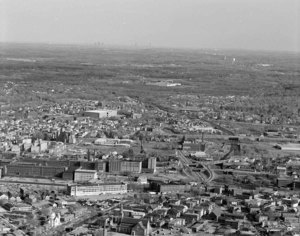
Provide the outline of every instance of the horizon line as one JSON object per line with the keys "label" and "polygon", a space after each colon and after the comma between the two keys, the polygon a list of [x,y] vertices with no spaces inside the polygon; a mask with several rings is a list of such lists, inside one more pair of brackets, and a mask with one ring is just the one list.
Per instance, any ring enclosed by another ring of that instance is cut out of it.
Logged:
{"label": "horizon line", "polygon": [[[138,43],[133,45],[129,44],[112,44],[99,42],[48,42],[42,41],[38,42],[28,41],[0,41],[0,44],[13,44],[36,45],[42,45],[65,46],[86,46],[100,48],[112,48],[135,49],[153,49],[176,50],[201,50],[224,51],[242,51],[255,52],[278,53],[295,54],[300,56],[300,49],[295,51],[287,50],[274,50],[269,49],[235,48],[222,48],[202,47],[198,47],[180,46],[176,47],[176,46],[171,47],[165,46],[158,46],[150,44],[140,44]],[[101,43],[98,45],[96,44]]]}

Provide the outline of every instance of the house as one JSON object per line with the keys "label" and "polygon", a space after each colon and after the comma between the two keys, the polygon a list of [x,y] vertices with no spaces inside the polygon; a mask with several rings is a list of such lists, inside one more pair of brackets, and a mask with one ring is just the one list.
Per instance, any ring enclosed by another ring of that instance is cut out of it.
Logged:
{"label": "house", "polygon": [[159,215],[154,212],[152,213],[151,213],[145,216],[146,217],[144,218],[149,220],[151,224],[155,225],[155,227],[159,227],[159,228],[163,226],[166,223],[164,219]]}
{"label": "house", "polygon": [[192,227],[193,228],[191,228],[193,233],[196,233],[202,229],[206,224],[206,222],[202,223],[200,222],[195,223]]}
{"label": "house", "polygon": [[142,236],[149,236],[151,232],[151,230],[150,223],[148,219],[136,219],[128,217],[121,217],[117,225],[117,232],[127,234]]}
{"label": "house", "polygon": [[191,213],[198,214],[200,218],[205,214],[205,210],[203,208],[199,208],[195,207],[196,208],[189,209],[188,208],[187,213]]}
{"label": "house", "polygon": [[188,224],[198,221],[200,218],[199,214],[191,213],[185,213],[181,215],[181,218],[185,219],[186,223]]}
{"label": "house", "polygon": [[250,207],[249,210],[250,214],[255,213],[259,213],[261,211],[259,207]]}
{"label": "house", "polygon": [[174,205],[172,204],[170,205],[172,209],[175,209],[179,211],[180,213],[184,213],[188,210],[187,206],[183,205]]}
{"label": "house", "polygon": [[5,210],[9,211],[13,211],[12,210],[14,206],[14,205],[10,203],[6,203],[2,206]]}
{"label": "house", "polygon": [[138,183],[141,184],[147,184],[148,183],[147,178],[146,176],[139,176],[137,180]]}
{"label": "house", "polygon": [[171,205],[180,205],[181,202],[180,199],[170,199],[169,202]]}
{"label": "house", "polygon": [[32,206],[27,204],[19,203],[17,204],[12,208],[11,207],[11,211],[18,211],[31,212],[32,210]]}
{"label": "house", "polygon": [[167,215],[169,217],[172,219],[173,218],[178,218],[180,215],[180,211],[176,209],[172,208],[168,210]]}
{"label": "house", "polygon": [[277,174],[281,176],[285,176],[286,174],[287,169],[286,168],[285,166],[277,166],[276,170]]}
{"label": "house", "polygon": [[180,227],[185,226],[185,219],[181,218],[177,218],[177,219],[170,220],[168,223],[168,226],[171,227]]}
{"label": "house", "polygon": [[2,193],[0,193],[0,200],[8,200],[8,196],[6,194]]}
{"label": "house", "polygon": [[223,188],[222,186],[218,186],[214,188],[214,193],[218,194],[222,194],[224,189]]}
{"label": "house", "polygon": [[227,218],[226,216],[224,217],[225,216],[220,216],[218,220],[219,223],[224,224],[230,226],[235,229],[239,229],[240,225],[241,225],[241,221],[240,220]]}
{"label": "house", "polygon": [[235,212],[235,213],[224,212],[220,214],[222,215],[221,216],[226,218],[229,219],[245,220],[246,216],[245,218],[245,214],[241,213],[239,213]]}
{"label": "house", "polygon": [[264,215],[260,214],[256,216],[257,221],[259,222],[268,221],[268,218],[270,218],[266,215]]}
{"label": "house", "polygon": [[32,204],[36,202],[37,200],[35,196],[34,195],[30,195],[24,199],[24,202],[30,204]]}
{"label": "house", "polygon": [[[141,236],[145,236],[150,234],[149,229],[141,222],[143,221],[140,221],[132,228],[131,235]],[[149,221],[148,223],[148,224],[150,228]]]}
{"label": "house", "polygon": [[72,221],[74,218],[74,214],[65,214],[60,218],[61,222],[63,222],[64,223]]}
{"label": "house", "polygon": [[57,215],[55,212],[51,212],[53,213],[50,215],[49,223],[48,221],[50,227],[56,227],[60,225],[61,223],[61,218],[59,212]]}
{"label": "house", "polygon": [[211,220],[218,221],[218,220],[221,215],[222,211],[220,208],[221,207],[216,207],[204,218]]}

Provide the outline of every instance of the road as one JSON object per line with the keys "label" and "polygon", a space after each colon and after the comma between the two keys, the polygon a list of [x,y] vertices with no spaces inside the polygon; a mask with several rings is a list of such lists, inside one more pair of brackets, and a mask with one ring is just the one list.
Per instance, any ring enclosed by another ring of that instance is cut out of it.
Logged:
{"label": "road", "polygon": [[177,151],[177,156],[181,162],[183,168],[183,172],[191,179],[198,181],[203,182],[203,178],[195,172],[192,169],[189,165],[191,164],[191,161],[186,158],[182,151],[178,150]]}
{"label": "road", "polygon": [[277,176],[276,174],[273,174],[269,172],[259,172],[251,171],[247,171],[232,169],[212,169],[217,172],[219,171],[220,172],[228,172],[241,174],[254,175],[262,175]]}
{"label": "road", "polygon": [[209,173],[209,177],[207,178],[205,178],[205,176],[199,172],[196,172],[189,166],[194,163],[186,157],[182,151],[178,150],[177,151],[177,156],[181,162],[183,166],[183,170],[186,175],[192,179],[194,179],[199,182],[207,184],[207,183],[211,182],[214,178],[214,174],[213,172],[208,165],[202,164],[204,163],[198,162],[198,163],[202,165],[205,170]]}

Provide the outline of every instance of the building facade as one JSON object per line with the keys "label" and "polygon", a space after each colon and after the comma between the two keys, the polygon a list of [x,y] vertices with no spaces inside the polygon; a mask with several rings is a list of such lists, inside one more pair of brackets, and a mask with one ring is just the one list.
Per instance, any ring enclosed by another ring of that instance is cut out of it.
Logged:
{"label": "building facade", "polygon": [[88,110],[90,111],[85,111],[83,115],[83,116],[88,117],[99,119],[104,118],[114,117],[117,116],[117,110]]}
{"label": "building facade", "polygon": [[101,184],[81,185],[76,185],[70,186],[68,187],[69,193],[72,196],[86,196],[90,195],[109,194],[118,194],[127,193],[127,184],[121,183],[105,183]]}
{"label": "building facade", "polygon": [[97,179],[98,175],[97,177],[97,172],[94,170],[77,169],[76,171],[75,169],[74,176],[74,181],[77,182],[86,182],[93,179]]}

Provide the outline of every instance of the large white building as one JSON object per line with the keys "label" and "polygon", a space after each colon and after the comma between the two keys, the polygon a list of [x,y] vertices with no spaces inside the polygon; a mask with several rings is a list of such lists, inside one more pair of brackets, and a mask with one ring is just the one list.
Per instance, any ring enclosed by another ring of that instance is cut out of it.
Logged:
{"label": "large white building", "polygon": [[83,116],[88,117],[95,118],[99,119],[104,118],[114,117],[117,116],[117,110],[109,110],[103,109],[105,110],[89,110],[84,112]]}
{"label": "large white building", "polygon": [[86,196],[90,195],[109,194],[120,194],[127,193],[127,184],[123,183],[102,183],[100,184],[78,185],[69,186],[69,192],[71,196]]}
{"label": "large white building", "polygon": [[294,151],[299,152],[300,150],[300,144],[294,143],[288,143],[286,144],[276,144],[275,147],[283,151]]}
{"label": "large white building", "polygon": [[117,139],[103,138],[99,138],[94,141],[94,143],[97,145],[114,146],[119,146],[130,147],[134,142],[133,140],[127,139]]}

